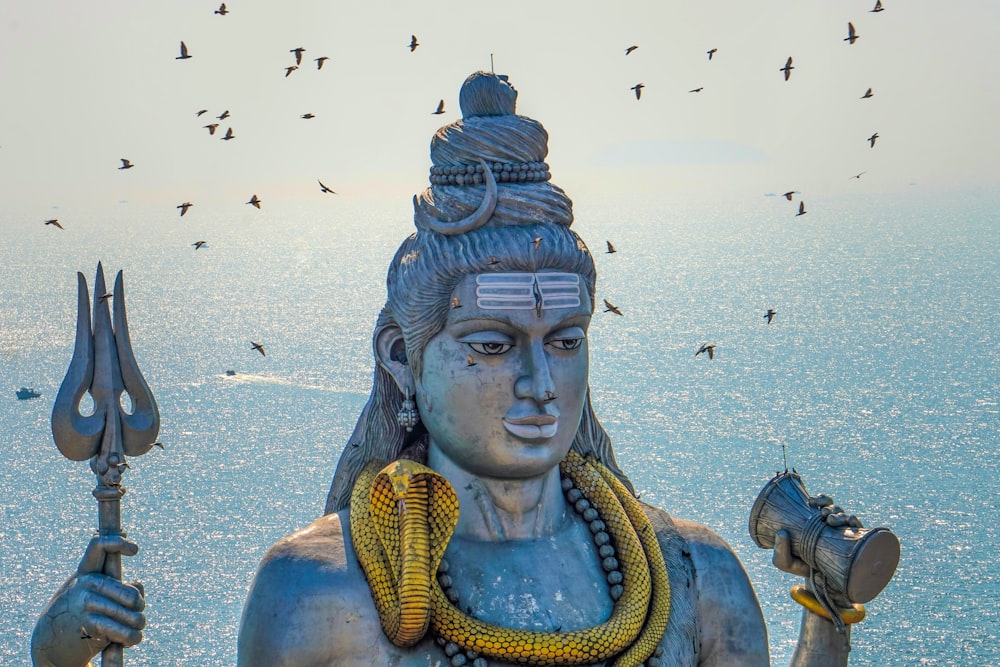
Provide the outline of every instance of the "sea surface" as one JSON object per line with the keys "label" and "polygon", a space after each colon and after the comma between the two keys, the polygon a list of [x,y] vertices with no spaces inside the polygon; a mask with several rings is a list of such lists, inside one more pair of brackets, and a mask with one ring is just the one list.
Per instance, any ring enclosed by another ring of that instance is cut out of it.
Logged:
{"label": "sea surface", "polygon": [[[741,201],[640,203],[577,196],[575,228],[594,251],[600,275],[597,296],[621,307],[622,317],[598,310],[590,327],[591,383],[596,412],[614,440],[618,459],[646,501],[713,528],[734,547],[754,584],[767,620],[773,665],[786,664],[795,646],[800,610],[787,594],[795,578],[776,570],[747,534],[748,511],[765,482],[787,463],[801,474],[811,493],[826,493],[870,527],[887,526],[901,539],[902,557],[896,574],[854,632],[851,665],[1000,665],[1000,458],[1000,192],[932,193],[915,189],[898,195],[811,198],[808,216],[794,217],[795,204],[767,195]],[[160,407],[162,449],[134,458],[124,476],[123,525],[142,550],[124,563],[125,578],[145,583],[148,625],[143,644],[125,653],[129,665],[233,665],[243,601],[259,560],[270,544],[320,515],[337,458],[369,393],[372,374],[371,331],[384,298],[384,271],[398,243],[412,230],[405,201],[363,206],[343,198],[328,206],[292,208],[205,214],[195,207],[183,220],[150,204],[124,204],[102,215],[76,215],[64,232],[40,224],[37,212],[0,212],[0,648],[0,665],[27,665],[30,632],[38,612],[75,566],[97,523],[89,465],[62,458],[49,432],[52,403],[71,357],[76,316],[76,271],[83,272],[92,288],[97,261],[102,261],[110,283],[121,268],[135,355]],[[42,397],[20,402],[13,392],[22,385],[36,388]],[[694,353],[702,343],[716,344],[714,360]],[[266,358],[249,349],[251,339],[265,345]],[[769,307],[778,312],[770,326],[762,317]],[[619,249],[604,254],[606,239]]]}

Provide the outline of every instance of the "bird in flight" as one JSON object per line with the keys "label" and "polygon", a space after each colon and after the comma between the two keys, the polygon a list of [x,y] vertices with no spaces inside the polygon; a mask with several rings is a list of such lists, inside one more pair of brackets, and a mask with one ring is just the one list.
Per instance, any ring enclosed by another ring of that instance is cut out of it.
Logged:
{"label": "bird in flight", "polygon": [[290,50],[291,53],[295,54],[296,65],[301,65],[302,58],[302,54],[306,49],[299,47]]}
{"label": "bird in flight", "polygon": [[865,171],[863,171],[849,178],[849,180],[854,179],[860,179],[861,176],[867,172]]}
{"label": "bird in flight", "polygon": [[713,56],[717,51],[719,49],[715,48],[713,48],[707,51],[708,59],[712,60]]}
{"label": "bird in flight", "polygon": [[253,194],[249,201],[245,203],[253,206],[258,209],[260,209],[261,201],[256,194]]}
{"label": "bird in flight", "polygon": [[231,115],[229,111],[230,110],[225,110],[223,113],[216,117],[220,120],[224,120],[227,118]]}
{"label": "bird in flight", "polygon": [[644,83],[639,83],[629,89],[635,92],[636,99],[639,100],[641,96],[641,92],[644,87]]}
{"label": "bird in flight", "polygon": [[315,118],[315,115],[311,113],[301,114],[300,118],[305,119],[310,119]]}
{"label": "bird in flight", "polygon": [[180,209],[180,216],[183,217],[191,206],[193,206],[193,204],[189,202],[185,202],[175,207]]}
{"label": "bird in flight", "polygon": [[454,309],[460,308],[462,307],[458,296],[453,296],[451,302],[451,308]]}
{"label": "bird in flight", "polygon": [[848,36],[842,41],[848,41],[852,46],[859,37],[856,33],[853,23],[849,22],[848,25]]}
{"label": "bird in flight", "polygon": [[155,442],[150,445],[152,447],[157,447],[161,449],[161,450],[165,450],[165,449],[164,445],[160,442]]}
{"label": "bird in flight", "polygon": [[236,137],[235,136],[233,132],[231,127],[228,127],[226,133],[224,136],[219,139],[224,140],[228,141],[232,139]]}
{"label": "bird in flight", "polygon": [[262,344],[252,341],[251,342],[252,347],[249,349],[255,350],[263,356],[267,356],[266,355],[264,348]]}
{"label": "bird in flight", "polygon": [[325,62],[325,61],[329,60],[329,57],[323,56],[321,57],[315,58],[314,60],[317,64],[317,70],[321,70]]}
{"label": "bird in flight", "polygon": [[220,125],[217,123],[213,123],[202,127],[204,127],[209,130],[209,135],[214,135],[216,128]]}
{"label": "bird in flight", "polygon": [[436,109],[431,115],[439,115],[445,113],[445,104],[443,98],[439,103]]}
{"label": "bird in flight", "polygon": [[196,241],[196,242],[192,244],[194,246],[195,250],[199,250],[203,247],[207,247],[207,242],[203,241]]}
{"label": "bird in flight", "polygon": [[202,109],[197,112],[196,113],[196,117],[199,117],[204,114],[207,113],[208,110],[206,109]]}
{"label": "bird in flight", "polygon": [[606,299],[603,300],[605,308],[604,312],[610,312],[620,316],[624,315],[619,308]]}
{"label": "bird in flight", "polygon": [[879,136],[877,132],[873,133],[868,139],[869,144],[870,142],[870,147],[873,148],[875,144],[876,140]]}
{"label": "bird in flight", "polygon": [[876,0],[876,3],[874,7],[870,12],[871,13],[875,13],[879,12],[884,11],[881,0]]}
{"label": "bird in flight", "polygon": [[121,170],[125,170],[131,168],[135,166],[127,159],[121,157],[121,161],[122,165],[117,169]]}
{"label": "bird in flight", "polygon": [[805,210],[804,201],[800,201],[800,205],[797,214],[796,212],[796,217],[804,215],[808,212]]}
{"label": "bird in flight", "polygon": [[285,76],[286,78],[294,71],[298,69],[298,65],[293,65],[285,68],[286,72]]}
{"label": "bird in flight", "polygon": [[416,49],[419,44],[415,35],[411,35],[411,40],[409,44],[409,48],[412,54],[412,52]]}
{"label": "bird in flight", "polygon": [[180,41],[180,55],[174,59],[187,59],[193,57],[189,55],[188,50],[184,41]]}
{"label": "bird in flight", "polygon": [[471,367],[477,365],[472,355],[468,353],[467,358],[467,366]]}
{"label": "bird in flight", "polygon": [[784,80],[789,81],[791,70],[795,68],[792,66],[793,58],[789,56],[784,67],[778,69],[784,72]]}
{"label": "bird in flight", "polygon": [[607,249],[605,254],[609,254],[617,252],[615,248],[611,242],[610,241],[606,241]]}
{"label": "bird in flight", "polygon": [[321,192],[326,193],[337,194],[336,192],[324,185],[321,181],[317,180],[317,181],[321,188]]}
{"label": "bird in flight", "polygon": [[214,14],[217,14],[225,16],[228,12],[225,3],[221,3],[220,7],[214,11]]}
{"label": "bird in flight", "polygon": [[542,237],[535,237],[533,240],[533,244],[534,250],[538,250],[542,241]]}
{"label": "bird in flight", "polygon": [[871,87],[870,87],[866,90],[865,94],[859,99],[867,99],[872,97],[873,95],[873,91]]}
{"label": "bird in flight", "polygon": [[772,309],[768,309],[766,313],[764,314],[763,318],[766,319],[768,324],[770,324],[776,314],[776,311]]}
{"label": "bird in flight", "polygon": [[625,49],[625,54],[626,56],[634,51],[639,47],[636,45],[631,45]]}
{"label": "bird in flight", "polygon": [[795,191],[788,191],[782,194],[782,196],[787,199],[785,200],[792,201],[793,196],[795,193]]}
{"label": "bird in flight", "polygon": [[496,256],[490,255],[488,260],[487,265],[492,266],[500,263],[500,261]]}
{"label": "bird in flight", "polygon": [[703,89],[703,87],[699,87],[694,89],[688,91],[688,92],[693,93],[698,93],[702,91]]}
{"label": "bird in flight", "polygon": [[713,344],[702,344],[698,350],[694,355],[697,356],[704,352],[708,354],[709,360],[714,359],[714,350],[716,346]]}
{"label": "bird in flight", "polygon": [[94,636],[89,633],[86,629],[85,626],[81,626],[80,630],[81,634],[81,639],[94,639]]}
{"label": "bird in flight", "polygon": [[52,219],[44,221],[44,225],[51,225],[60,229],[64,229],[57,219]]}

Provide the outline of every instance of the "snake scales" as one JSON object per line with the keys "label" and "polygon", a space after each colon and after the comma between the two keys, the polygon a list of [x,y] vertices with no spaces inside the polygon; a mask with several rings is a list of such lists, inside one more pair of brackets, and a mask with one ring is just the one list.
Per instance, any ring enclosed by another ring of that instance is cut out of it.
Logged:
{"label": "snake scales", "polygon": [[616,549],[623,578],[623,591],[607,621],[589,628],[563,632],[538,632],[505,627],[480,621],[459,610],[446,597],[435,575],[458,519],[458,500],[449,483],[433,470],[410,460],[400,460],[383,467],[377,463],[369,464],[358,478],[352,494],[350,520],[354,547],[363,568],[384,633],[396,646],[409,647],[422,640],[428,629],[465,649],[502,662],[535,665],[580,665],[597,663],[613,657],[614,667],[636,667],[652,655],[666,627],[670,610],[670,583],[654,531],[639,504],[609,470],[595,460],[570,452],[560,466],[564,475],[569,477],[601,515]]}

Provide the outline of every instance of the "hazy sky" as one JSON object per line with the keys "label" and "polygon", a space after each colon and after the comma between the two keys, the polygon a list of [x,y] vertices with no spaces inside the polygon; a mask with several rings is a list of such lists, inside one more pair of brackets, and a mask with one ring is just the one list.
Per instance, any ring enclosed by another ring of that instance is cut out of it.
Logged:
{"label": "hazy sky", "polygon": [[[542,122],[549,131],[553,180],[572,195],[603,186],[611,196],[759,195],[791,189],[814,193],[893,192],[913,187],[955,189],[1000,185],[1000,3],[995,0],[884,0],[885,12],[870,13],[875,0],[633,1],[369,2],[230,0],[226,17],[213,13],[220,3],[208,0],[29,1],[4,2],[0,15],[0,225],[13,215],[52,217],[53,206],[98,212],[121,202],[240,204],[256,193],[267,202],[320,197],[318,178],[346,198],[395,197],[404,201],[427,185],[428,144],[436,128],[458,118],[457,90],[468,73],[495,65],[520,91],[518,111]],[[227,142],[202,127],[226,109],[236,138]],[[301,69],[284,76],[296,47],[306,48]],[[790,55],[796,67],[787,83],[779,69]],[[844,41],[851,20],[861,38],[853,46]],[[178,61],[180,40],[185,40],[193,58]],[[629,88],[640,82],[646,85],[638,102]],[[132,160],[135,169],[119,171],[120,157]],[[411,33],[421,42],[414,53],[408,49]],[[446,114],[430,114],[443,97]],[[321,71],[312,59],[330,57]],[[879,133],[874,149],[866,140]],[[875,96],[860,99],[869,86]]]}

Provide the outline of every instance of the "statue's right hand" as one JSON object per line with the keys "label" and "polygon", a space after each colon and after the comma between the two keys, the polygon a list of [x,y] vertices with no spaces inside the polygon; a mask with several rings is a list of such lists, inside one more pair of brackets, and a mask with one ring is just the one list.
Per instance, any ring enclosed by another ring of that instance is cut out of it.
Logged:
{"label": "statue's right hand", "polygon": [[37,666],[83,666],[111,642],[133,647],[142,640],[142,631],[146,623],[143,611],[145,604],[143,586],[138,583],[128,584],[103,574],[107,554],[114,553],[130,556],[138,552],[137,544],[119,536],[95,536],[90,542],[76,571],[54,595],[39,618],[32,635],[31,647],[33,663]]}

